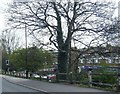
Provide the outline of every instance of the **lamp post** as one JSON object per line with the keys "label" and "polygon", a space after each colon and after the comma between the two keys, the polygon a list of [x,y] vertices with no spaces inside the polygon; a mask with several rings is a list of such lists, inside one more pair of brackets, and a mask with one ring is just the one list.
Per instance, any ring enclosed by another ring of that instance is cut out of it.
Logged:
{"label": "lamp post", "polygon": [[27,28],[25,23],[25,44],[26,48],[25,53],[25,61],[26,73],[26,80],[28,78],[28,74],[27,61],[28,61],[27,56]]}

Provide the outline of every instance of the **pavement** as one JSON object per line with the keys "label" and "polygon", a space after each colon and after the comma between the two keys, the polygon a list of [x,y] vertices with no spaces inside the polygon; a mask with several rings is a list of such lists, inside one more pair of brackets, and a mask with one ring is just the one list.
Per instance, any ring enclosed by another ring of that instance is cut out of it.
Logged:
{"label": "pavement", "polygon": [[49,92],[109,92],[107,91],[101,90],[90,88],[84,88],[76,86],[71,85],[67,85],[55,83],[51,83],[47,82],[39,81],[28,79],[19,78],[3,75],[2,74],[2,78],[12,83],[26,87],[32,89],[36,90],[36,91],[48,93]]}

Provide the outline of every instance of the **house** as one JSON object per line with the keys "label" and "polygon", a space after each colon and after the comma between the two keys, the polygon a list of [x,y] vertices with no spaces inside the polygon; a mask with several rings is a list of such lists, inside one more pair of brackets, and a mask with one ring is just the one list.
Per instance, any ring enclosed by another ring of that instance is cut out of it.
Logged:
{"label": "house", "polygon": [[107,47],[107,46],[106,47],[91,47],[89,50],[86,51],[86,52],[85,51],[86,49],[84,49],[84,51],[83,51],[83,49],[81,50],[86,53],[85,53],[82,54],[79,59],[80,62],[78,62],[84,64],[86,63],[88,64],[88,63],[98,64],[98,63],[101,63],[104,62],[104,63],[107,63],[110,64],[110,63],[120,64],[120,47],[110,46],[110,47]]}

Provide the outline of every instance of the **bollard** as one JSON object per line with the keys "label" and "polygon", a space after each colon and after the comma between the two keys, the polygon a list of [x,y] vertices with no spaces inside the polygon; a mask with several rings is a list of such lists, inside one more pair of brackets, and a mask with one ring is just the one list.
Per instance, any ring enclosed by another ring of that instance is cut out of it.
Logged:
{"label": "bollard", "polygon": [[120,91],[120,74],[118,72],[117,76],[116,87],[116,91]]}
{"label": "bollard", "polygon": [[56,82],[59,83],[59,73],[57,71],[56,76]]}
{"label": "bollard", "polygon": [[41,74],[40,77],[40,82],[42,79],[41,78]]}
{"label": "bollard", "polygon": [[70,81],[70,84],[73,84],[73,74],[74,73],[70,72],[70,79],[69,77]]}

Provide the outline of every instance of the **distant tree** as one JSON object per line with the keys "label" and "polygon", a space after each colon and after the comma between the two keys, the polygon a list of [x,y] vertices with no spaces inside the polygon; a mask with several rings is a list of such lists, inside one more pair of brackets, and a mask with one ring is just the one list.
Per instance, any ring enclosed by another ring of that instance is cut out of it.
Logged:
{"label": "distant tree", "polygon": [[106,27],[106,32],[103,32],[103,36],[104,34],[103,39],[107,40],[106,41],[106,44],[109,45],[119,46],[120,48],[120,20],[118,19],[114,19],[114,20],[111,25],[107,28]]}
{"label": "distant tree", "polygon": [[[39,69],[44,68],[45,63],[47,62],[47,65],[50,65],[48,66],[52,65],[53,61],[52,63],[53,59],[52,61],[52,55],[46,51],[42,50],[44,49],[39,49],[36,47],[31,47],[26,50],[28,50],[27,53],[28,51],[27,56],[27,64],[26,63],[26,51],[25,49],[21,49],[13,52],[9,57],[10,63],[18,70],[26,70],[27,67],[27,69],[28,71],[32,71],[33,72],[38,70]],[[28,67],[25,66],[28,65],[26,66]]]}
{"label": "distant tree", "polygon": [[15,32],[11,30],[7,29],[2,31],[1,41],[3,49],[6,50],[7,53],[10,54],[11,54],[11,52],[21,47],[20,42],[19,36],[17,36],[16,32]]}
{"label": "distant tree", "polygon": [[15,50],[21,47],[20,46],[19,38],[20,37],[16,36],[16,32],[11,31],[13,30],[6,29],[2,31],[1,35],[1,39],[0,44],[1,42],[1,47],[2,51],[1,49],[2,55],[2,69],[5,70],[7,69],[6,62],[7,59],[8,61],[8,56]]}
{"label": "distant tree", "polygon": [[8,59],[8,55],[5,49],[2,49],[1,54],[2,52],[1,59],[2,65],[2,69],[5,70],[7,69],[6,64],[6,62],[4,62]]}

